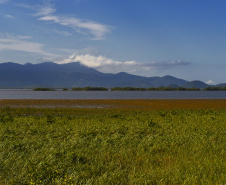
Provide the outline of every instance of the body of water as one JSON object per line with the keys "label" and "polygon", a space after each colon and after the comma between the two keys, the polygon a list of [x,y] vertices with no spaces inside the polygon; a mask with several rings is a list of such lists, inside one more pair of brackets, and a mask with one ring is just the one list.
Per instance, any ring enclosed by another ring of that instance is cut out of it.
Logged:
{"label": "body of water", "polygon": [[0,99],[226,99],[226,91],[43,91],[21,90],[7,90],[1,89],[0,92]]}

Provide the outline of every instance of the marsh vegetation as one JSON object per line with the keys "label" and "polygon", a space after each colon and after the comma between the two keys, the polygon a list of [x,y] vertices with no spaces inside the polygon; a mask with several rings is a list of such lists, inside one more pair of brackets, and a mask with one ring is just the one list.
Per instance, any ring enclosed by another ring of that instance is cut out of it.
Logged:
{"label": "marsh vegetation", "polygon": [[188,110],[182,109],[143,110],[139,109],[93,109],[57,108],[53,109],[45,108],[17,108],[5,107],[0,109],[0,183],[3,184],[225,184],[225,168],[226,164],[225,153],[226,134],[225,136],[226,120],[226,109],[215,110],[209,109]]}

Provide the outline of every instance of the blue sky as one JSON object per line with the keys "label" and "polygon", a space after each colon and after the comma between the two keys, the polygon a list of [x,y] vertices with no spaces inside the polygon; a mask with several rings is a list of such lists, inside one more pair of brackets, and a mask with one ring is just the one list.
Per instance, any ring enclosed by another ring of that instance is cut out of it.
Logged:
{"label": "blue sky", "polygon": [[78,62],[106,73],[115,73],[123,71],[133,74],[145,76],[159,76],[170,75],[187,80],[201,80],[210,84],[226,82],[226,77],[225,73],[226,65],[226,1],[221,0],[217,1],[211,0],[0,0],[0,63],[6,62],[27,63],[39,63],[47,61],[51,61],[59,63]]}

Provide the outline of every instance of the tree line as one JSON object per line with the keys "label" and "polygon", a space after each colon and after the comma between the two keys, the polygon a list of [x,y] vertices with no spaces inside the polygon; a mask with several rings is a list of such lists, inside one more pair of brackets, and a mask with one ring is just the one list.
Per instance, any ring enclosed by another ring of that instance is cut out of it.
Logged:
{"label": "tree line", "polygon": [[[75,91],[111,91],[201,91],[199,90],[208,91],[222,91],[226,90],[226,87],[209,87],[202,89],[193,87],[193,88],[176,87],[152,87],[148,88],[132,87],[115,87],[111,88],[101,87],[74,87],[70,90]],[[33,89],[35,91],[55,91],[55,89],[49,88],[44,88],[41,87]],[[68,90],[68,88],[64,88],[61,90],[66,91]]]}

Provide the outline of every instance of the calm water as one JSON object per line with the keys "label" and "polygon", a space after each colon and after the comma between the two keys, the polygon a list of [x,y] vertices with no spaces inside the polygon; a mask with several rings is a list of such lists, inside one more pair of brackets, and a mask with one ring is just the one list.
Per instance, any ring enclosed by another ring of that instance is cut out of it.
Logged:
{"label": "calm water", "polygon": [[226,99],[226,91],[43,91],[21,90],[5,90],[1,89],[0,92],[0,99]]}

